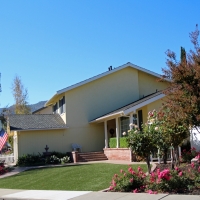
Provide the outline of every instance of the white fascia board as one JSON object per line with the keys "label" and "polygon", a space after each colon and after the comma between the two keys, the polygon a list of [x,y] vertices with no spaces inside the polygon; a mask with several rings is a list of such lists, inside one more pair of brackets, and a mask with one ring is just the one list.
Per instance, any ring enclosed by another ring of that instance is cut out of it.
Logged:
{"label": "white fascia board", "polygon": [[160,94],[156,96],[147,100],[132,107],[124,111],[123,110],[124,115],[128,115],[129,113],[133,112],[139,108],[140,108],[151,103],[164,97],[165,97],[165,94]]}
{"label": "white fascia board", "polygon": [[107,118],[113,117],[117,115],[122,115],[123,113],[123,111],[122,111],[108,115],[106,115],[102,117],[96,119],[90,122],[91,123],[99,122],[102,121],[106,121]]}
{"label": "white fascia board", "polygon": [[53,104],[53,103],[50,101],[58,95],[59,94],[55,94],[52,98],[51,96],[51,99],[50,99],[46,102],[44,106],[46,107]]}

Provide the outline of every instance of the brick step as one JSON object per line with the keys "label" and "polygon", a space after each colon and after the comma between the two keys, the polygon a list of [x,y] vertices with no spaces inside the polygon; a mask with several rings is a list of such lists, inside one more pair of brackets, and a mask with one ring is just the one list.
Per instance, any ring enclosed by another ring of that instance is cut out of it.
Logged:
{"label": "brick step", "polygon": [[109,160],[108,159],[103,152],[89,152],[87,153],[78,153],[78,158],[79,162],[95,161],[105,160]]}

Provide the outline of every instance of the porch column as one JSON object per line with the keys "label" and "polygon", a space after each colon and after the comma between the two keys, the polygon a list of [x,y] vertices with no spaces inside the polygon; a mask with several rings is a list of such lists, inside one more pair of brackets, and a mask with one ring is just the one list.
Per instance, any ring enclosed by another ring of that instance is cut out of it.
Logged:
{"label": "porch column", "polygon": [[14,162],[16,165],[18,158],[18,142],[17,131],[14,131],[13,140],[13,144],[14,158]]}
{"label": "porch column", "polygon": [[107,127],[107,121],[104,121],[104,126],[105,140],[105,148],[108,148],[108,140]]}
{"label": "porch column", "polygon": [[133,123],[133,113],[130,113],[129,120],[129,124]]}
{"label": "porch column", "polygon": [[116,133],[117,143],[116,148],[119,148],[119,126],[118,117],[114,120],[116,120]]}

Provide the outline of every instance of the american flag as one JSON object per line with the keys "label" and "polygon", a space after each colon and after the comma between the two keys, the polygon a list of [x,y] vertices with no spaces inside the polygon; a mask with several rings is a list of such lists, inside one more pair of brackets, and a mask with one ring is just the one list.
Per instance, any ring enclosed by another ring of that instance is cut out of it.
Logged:
{"label": "american flag", "polygon": [[8,135],[4,130],[5,129],[1,129],[0,134],[0,151],[1,151],[3,147],[6,142],[7,141]]}

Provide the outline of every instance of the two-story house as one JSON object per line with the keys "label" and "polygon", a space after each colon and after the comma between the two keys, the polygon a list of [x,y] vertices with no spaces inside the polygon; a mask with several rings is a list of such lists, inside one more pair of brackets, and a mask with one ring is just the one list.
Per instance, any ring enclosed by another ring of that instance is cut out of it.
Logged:
{"label": "two-story house", "polygon": [[104,148],[108,148],[108,142],[110,137],[117,137],[117,147],[119,147],[119,137],[129,129],[129,123],[137,123],[140,128],[142,123],[146,123],[148,112],[160,108],[164,95],[161,91],[168,87],[168,81],[164,82],[158,82],[158,78],[162,77],[158,74],[130,63],[128,63],[113,69],[110,67],[108,71],[81,82],[57,91],[54,96],[46,102],[45,108],[40,110],[32,115],[26,115],[10,116],[9,121],[10,125],[10,129],[14,134],[18,144],[17,149],[19,156],[23,154],[43,152],[46,145],[48,145],[51,151],[67,152],[72,151],[72,142],[81,145],[83,152],[100,151]]}

